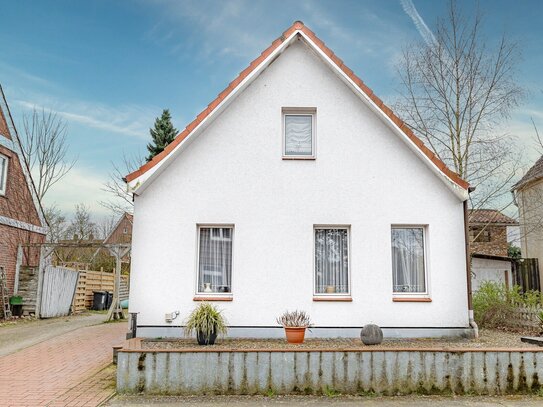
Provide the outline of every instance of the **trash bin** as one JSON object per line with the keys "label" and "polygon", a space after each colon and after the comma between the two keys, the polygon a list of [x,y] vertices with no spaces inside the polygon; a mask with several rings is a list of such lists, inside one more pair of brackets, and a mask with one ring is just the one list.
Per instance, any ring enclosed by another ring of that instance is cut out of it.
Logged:
{"label": "trash bin", "polygon": [[111,306],[113,297],[113,293],[111,292],[107,292],[107,298],[106,305],[105,309],[109,309]]}
{"label": "trash bin", "polygon": [[11,296],[9,300],[12,310],[12,315],[18,317],[22,316],[22,314],[23,300],[21,296]]}
{"label": "trash bin", "polygon": [[105,291],[93,291],[93,304],[92,309],[100,311],[101,310],[106,310],[107,292]]}

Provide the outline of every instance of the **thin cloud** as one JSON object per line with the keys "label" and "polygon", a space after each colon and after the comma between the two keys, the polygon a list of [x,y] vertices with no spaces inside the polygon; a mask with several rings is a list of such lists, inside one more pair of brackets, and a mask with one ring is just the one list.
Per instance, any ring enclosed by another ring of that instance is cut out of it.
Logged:
{"label": "thin cloud", "polygon": [[76,166],[58,183],[53,186],[45,197],[44,202],[44,206],[55,206],[65,213],[69,213],[73,212],[75,204],[82,203],[90,206],[93,214],[106,214],[107,210],[97,203],[101,200],[106,200],[110,198],[107,192],[102,190],[103,184],[107,179],[107,175],[97,174],[97,170],[76,164]]}
{"label": "thin cloud", "polygon": [[52,82],[44,78],[28,72],[19,68],[12,66],[4,62],[0,62],[0,71],[5,72],[7,77],[17,77],[24,81],[33,83],[34,84],[49,88],[56,88],[57,86]]}
{"label": "thin cloud", "polygon": [[[213,55],[223,56],[228,55],[241,58],[254,57],[271,38],[259,31],[251,30],[247,23],[253,23],[267,17],[264,11],[253,2],[242,0],[234,0],[226,2],[213,2],[205,1],[193,2],[189,1],[177,2],[167,2],[155,0],[150,3],[160,4],[163,15],[158,23],[145,33],[146,38],[168,49],[171,54],[176,55],[184,54],[191,55],[196,54],[199,59],[205,60],[211,64],[214,60]],[[192,26],[190,36],[182,32],[182,28],[186,28]],[[209,13],[210,9],[213,9],[213,13]]]}
{"label": "thin cloud", "polygon": [[[112,108],[99,105],[91,105],[87,103],[75,103],[74,105],[79,107],[78,111],[70,111],[60,108],[53,108],[45,105],[24,100],[16,100],[16,103],[22,107],[31,110],[37,108],[51,111],[68,121],[78,123],[93,128],[124,135],[142,138],[146,138],[147,127],[152,123],[153,116],[150,112],[138,107],[130,107]],[[94,114],[82,113],[83,112],[94,112]],[[141,117],[145,117],[144,121]]]}
{"label": "thin cloud", "polygon": [[428,27],[423,19],[418,12],[412,1],[413,0],[400,0],[402,7],[404,11],[412,20],[419,33],[427,45],[435,45],[436,41],[435,37],[432,32]]}

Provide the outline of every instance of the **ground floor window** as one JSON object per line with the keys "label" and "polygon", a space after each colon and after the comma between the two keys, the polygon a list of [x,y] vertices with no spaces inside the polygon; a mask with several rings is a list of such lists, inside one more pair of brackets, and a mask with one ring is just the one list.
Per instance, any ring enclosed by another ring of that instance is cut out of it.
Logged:
{"label": "ground floor window", "polygon": [[211,293],[231,293],[232,264],[232,255],[233,227],[227,227],[219,226],[217,227],[199,226],[198,280],[198,293],[206,294]]}
{"label": "ground floor window", "polygon": [[393,293],[426,293],[427,288],[425,264],[425,238],[424,227],[392,227],[392,259],[393,281]]}
{"label": "ground floor window", "polygon": [[349,283],[349,230],[345,227],[315,227],[314,231],[315,241],[315,294],[349,294],[350,290]]}

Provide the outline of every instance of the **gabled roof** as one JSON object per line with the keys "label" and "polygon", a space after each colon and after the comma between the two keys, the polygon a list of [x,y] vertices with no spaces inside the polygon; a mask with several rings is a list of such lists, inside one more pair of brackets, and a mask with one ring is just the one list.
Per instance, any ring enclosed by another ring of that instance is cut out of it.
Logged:
{"label": "gabled roof", "polygon": [[521,189],[524,186],[533,181],[543,178],[543,156],[541,156],[535,163],[526,173],[521,179],[520,181],[515,184],[512,188],[513,191]]}
{"label": "gabled roof", "polygon": [[157,170],[186,144],[192,136],[202,131],[209,123],[212,118],[226,107],[235,95],[242,90],[286,48],[297,36],[301,36],[307,43],[315,49],[321,58],[335,69],[342,80],[346,83],[375,111],[381,114],[395,131],[405,138],[409,146],[423,158],[428,165],[446,181],[456,195],[465,200],[467,196],[469,184],[452,171],[431,151],[424,144],[401,119],[397,116],[341,60],[306,26],[301,21],[297,21],[289,28],[265,50],[222,91],[215,100],[210,103],[164,150],[137,170],[126,176],[125,180],[133,192],[137,194],[144,189],[144,183],[150,182],[156,175]]}
{"label": "gabled roof", "polygon": [[469,211],[469,224],[489,224],[512,225],[518,225],[517,221],[505,215],[499,211],[494,209],[473,209]]}
{"label": "gabled roof", "polygon": [[133,214],[127,213],[129,212],[124,212],[115,225],[104,239],[104,243],[109,243],[109,240],[122,223],[125,218],[129,221],[130,224],[133,224]]}

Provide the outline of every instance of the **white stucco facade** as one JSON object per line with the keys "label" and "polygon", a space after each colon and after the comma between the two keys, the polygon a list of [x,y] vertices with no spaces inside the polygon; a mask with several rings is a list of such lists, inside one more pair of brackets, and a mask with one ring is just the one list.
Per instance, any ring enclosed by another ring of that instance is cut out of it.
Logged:
{"label": "white stucco facade", "polygon": [[543,281],[543,232],[542,228],[543,212],[543,205],[541,205],[543,194],[543,180],[539,179],[525,185],[516,192],[515,200],[519,209],[520,225],[520,233],[521,253],[524,258],[537,258],[539,263],[539,269],[540,281]]}
{"label": "white stucco facade", "polygon": [[[164,331],[159,328],[180,326],[198,302],[194,300],[197,282],[197,227],[202,224],[233,225],[232,301],[217,302],[231,326],[250,330],[265,337],[270,327],[276,327],[275,318],[286,310],[300,309],[309,312],[316,327],[354,332],[367,323],[374,323],[398,332],[416,332],[418,328],[465,329],[469,327],[468,316],[463,203],[427,165],[391,129],[384,119],[371,110],[302,40],[296,40],[265,70],[177,157],[135,199],[132,252],[130,312],[138,312],[138,335],[178,335],[179,330]],[[314,225],[340,225],[349,227],[351,302],[314,302]],[[427,302],[393,302],[392,284],[391,225],[424,225],[426,232]],[[316,160],[282,160],[282,109],[287,107],[316,108]],[[165,313],[179,311],[181,315],[171,323],[165,323]]]}

